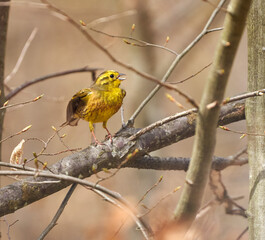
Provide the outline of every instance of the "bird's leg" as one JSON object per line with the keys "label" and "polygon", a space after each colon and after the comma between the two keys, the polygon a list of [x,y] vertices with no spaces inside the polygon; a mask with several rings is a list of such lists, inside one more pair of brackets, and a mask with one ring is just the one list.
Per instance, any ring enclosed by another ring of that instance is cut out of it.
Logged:
{"label": "bird's leg", "polygon": [[104,144],[99,141],[97,139],[94,132],[94,127],[92,122],[89,122],[89,125],[90,131],[94,139],[96,145],[101,145]]}
{"label": "bird's leg", "polygon": [[107,130],[106,123],[108,122],[103,122],[103,128],[106,129],[106,130],[108,134],[106,137],[108,139],[110,139],[111,143],[113,143],[112,136],[108,129]]}
{"label": "bird's leg", "polygon": [[97,140],[96,135],[95,137],[94,131],[91,131],[92,134],[96,145],[103,145],[103,143]]}

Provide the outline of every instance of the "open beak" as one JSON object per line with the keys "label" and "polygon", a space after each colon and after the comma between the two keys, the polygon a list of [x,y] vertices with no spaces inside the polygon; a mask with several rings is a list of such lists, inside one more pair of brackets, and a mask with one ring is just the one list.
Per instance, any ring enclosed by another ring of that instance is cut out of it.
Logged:
{"label": "open beak", "polygon": [[[122,81],[126,79],[126,76],[125,78],[126,74],[120,73],[119,74],[118,79]],[[123,76],[125,77],[122,77]]]}

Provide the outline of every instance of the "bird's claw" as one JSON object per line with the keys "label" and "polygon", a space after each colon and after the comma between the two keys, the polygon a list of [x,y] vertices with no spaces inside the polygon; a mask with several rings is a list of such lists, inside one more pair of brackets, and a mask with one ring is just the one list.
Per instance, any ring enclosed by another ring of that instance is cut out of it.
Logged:
{"label": "bird's claw", "polygon": [[113,139],[111,134],[108,134],[108,136],[107,134],[105,138],[106,140],[110,139],[111,143],[113,143]]}

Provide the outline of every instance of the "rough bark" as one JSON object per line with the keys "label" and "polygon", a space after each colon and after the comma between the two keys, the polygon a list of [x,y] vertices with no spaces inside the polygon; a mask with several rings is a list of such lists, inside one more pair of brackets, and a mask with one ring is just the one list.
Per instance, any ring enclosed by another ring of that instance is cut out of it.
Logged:
{"label": "rough bark", "polygon": [[[265,173],[264,169],[265,163],[265,136],[248,136],[248,152],[250,163],[249,173],[250,185],[250,195],[248,212],[249,222],[249,235],[250,239],[264,239],[265,233],[265,186],[265,180],[264,182]],[[265,2],[261,0],[254,0],[250,13],[248,21],[248,89],[250,90],[265,86],[265,6]],[[247,132],[264,134],[265,126],[265,97],[263,96],[258,99],[249,99],[246,106],[247,128]]]}
{"label": "rough bark", "polygon": [[[116,168],[126,157],[130,153],[134,152],[135,148],[139,150],[137,154],[129,160],[128,164],[136,159],[141,158],[148,153],[185,139],[194,135],[195,127],[195,117],[190,115],[175,120],[154,129],[146,133],[134,141],[128,141],[128,137],[136,132],[138,129],[130,129],[120,132],[119,137],[115,137],[112,145],[107,142],[106,145],[90,146],[82,151],[76,153],[64,158],[49,168],[55,173],[61,173],[80,178],[86,178],[100,171],[104,168]],[[17,182],[0,189],[0,216],[8,214],[28,205],[33,202],[52,194],[70,185],[72,183],[63,181],[59,183],[34,184],[34,182],[48,180],[44,178],[28,178],[23,182]],[[243,100],[224,105],[221,111],[219,124],[224,125],[245,119],[244,110],[244,100]],[[143,168],[150,168],[142,163]],[[142,167],[139,165],[133,167]]]}
{"label": "rough bark", "polygon": [[[4,87],[4,79],[5,59],[6,43],[7,33],[8,21],[9,11],[9,7],[0,7],[0,106],[4,105],[5,100]],[[5,110],[0,110],[0,139],[2,139],[3,129],[3,125],[5,113]],[[2,145],[0,142],[0,163],[2,160]],[[0,0],[0,4],[2,2],[9,2],[9,0]],[[1,237],[1,222],[0,224],[0,239]],[[1,185],[1,179],[0,181],[0,187]]]}
{"label": "rough bark", "polygon": [[[9,7],[5,6],[7,7],[0,7],[0,106],[2,106],[6,100],[5,101],[4,86],[4,77],[5,59],[6,43],[7,33],[8,21],[9,11]],[[3,124],[5,112],[4,108],[3,110],[0,110],[0,139],[2,139]],[[2,159],[1,153],[2,148],[2,144],[0,142],[0,162]],[[0,2],[9,2],[9,0],[0,0]]]}

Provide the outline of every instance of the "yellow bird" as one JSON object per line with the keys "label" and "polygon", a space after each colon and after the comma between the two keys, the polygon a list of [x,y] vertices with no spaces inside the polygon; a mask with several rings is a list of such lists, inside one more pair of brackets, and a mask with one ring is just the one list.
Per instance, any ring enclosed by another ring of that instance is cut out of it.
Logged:
{"label": "yellow bird", "polygon": [[125,75],[112,70],[107,70],[99,75],[94,84],[89,88],[83,89],[76,93],[72,98],[68,104],[67,109],[66,117],[67,121],[60,126],[70,125],[71,126],[76,126],[79,120],[82,119],[88,121],[90,130],[95,140],[96,144],[101,144],[97,139],[95,135],[94,130],[93,123],[103,122],[103,128],[105,128],[108,134],[108,136],[112,142],[112,137],[106,125],[109,118],[117,112],[120,108],[122,106],[123,100],[126,94],[125,90],[119,88],[121,81],[125,80],[124,75]]}

